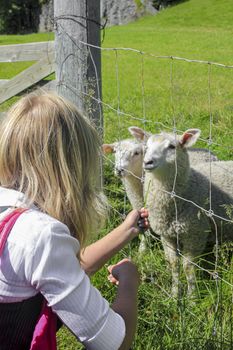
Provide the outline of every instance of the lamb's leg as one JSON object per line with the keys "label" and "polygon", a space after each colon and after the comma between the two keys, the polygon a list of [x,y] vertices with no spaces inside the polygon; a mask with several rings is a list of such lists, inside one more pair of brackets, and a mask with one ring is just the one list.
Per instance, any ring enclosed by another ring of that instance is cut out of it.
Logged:
{"label": "lamb's leg", "polygon": [[146,238],[144,234],[145,233],[140,233],[142,234],[139,234],[140,243],[139,248],[139,253],[144,253],[146,251],[147,247],[147,243]]}
{"label": "lamb's leg", "polygon": [[193,263],[193,256],[190,254],[184,254],[183,261],[183,267],[186,277],[188,286],[187,293],[188,296],[193,296],[196,288],[195,268],[195,267]]}
{"label": "lamb's leg", "polygon": [[[191,234],[186,236],[186,239],[183,240],[183,268],[186,276],[188,287],[187,294],[190,296],[194,295],[194,293],[196,289],[196,285],[195,270],[194,259],[199,256],[204,251],[206,243],[208,230],[194,230],[194,224],[192,232],[190,229]],[[204,227],[204,223],[203,222],[202,227]]]}
{"label": "lamb's leg", "polygon": [[179,293],[179,258],[177,254],[176,244],[175,243],[165,239],[164,237],[161,237],[161,239],[163,246],[165,254],[166,260],[168,261],[171,268],[172,278],[172,290],[171,292],[173,297],[178,297]]}

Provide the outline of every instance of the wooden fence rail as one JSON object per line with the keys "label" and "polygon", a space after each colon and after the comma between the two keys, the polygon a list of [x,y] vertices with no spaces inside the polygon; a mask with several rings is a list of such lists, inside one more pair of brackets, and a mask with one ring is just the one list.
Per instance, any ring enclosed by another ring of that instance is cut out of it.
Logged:
{"label": "wooden fence rail", "polygon": [[27,61],[36,61],[41,59],[49,53],[54,53],[54,44],[53,40],[48,42],[27,43],[25,44],[5,45],[1,45],[0,48],[0,62],[6,62]]}
{"label": "wooden fence rail", "polygon": [[[23,71],[11,79],[0,79],[0,104],[12,97],[18,94],[33,85],[37,83],[55,71],[54,44],[54,42],[43,42],[23,44],[12,45],[8,45],[0,46],[0,62],[34,61],[36,61],[33,65]],[[51,89],[51,82],[49,85]]]}

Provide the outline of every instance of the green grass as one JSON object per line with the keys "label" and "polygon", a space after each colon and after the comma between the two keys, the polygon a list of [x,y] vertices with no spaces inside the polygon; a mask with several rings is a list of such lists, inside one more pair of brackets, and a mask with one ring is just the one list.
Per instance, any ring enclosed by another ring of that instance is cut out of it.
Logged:
{"label": "green grass", "polygon": [[[127,126],[137,125],[152,131],[173,127],[174,123],[179,130],[196,127],[201,128],[203,141],[198,146],[206,147],[206,140],[210,133],[210,114],[213,118],[212,129],[212,136],[215,143],[211,149],[222,159],[231,159],[233,154],[232,148],[233,112],[233,70],[219,67],[168,59],[160,59],[130,51],[119,51],[116,58],[116,51],[103,51],[102,59],[103,83],[103,96],[104,102],[121,111],[132,116],[121,115],[104,106],[104,136],[106,143],[128,136]],[[178,301],[170,297],[171,275],[166,265],[160,243],[150,240],[151,249],[142,257],[137,252],[137,242],[133,242],[120,252],[112,261],[116,261],[126,256],[131,256],[138,264],[143,279],[139,292],[139,315],[138,330],[134,349],[159,350],[228,350],[233,348],[232,299],[232,288],[226,283],[216,281],[198,268],[197,275],[197,283],[198,291],[196,303],[191,302],[184,296]],[[232,0],[190,0],[165,10],[155,16],[148,16],[130,24],[106,29],[103,47],[129,47],[158,56],[169,55],[233,65],[232,26],[233,21]],[[122,221],[119,213],[123,214],[130,209],[129,203],[125,201],[125,194],[120,182],[112,175],[112,166],[106,161],[105,168],[105,189],[111,204],[114,208],[107,223],[106,232]],[[0,44],[5,44],[52,40],[54,34],[35,34],[20,36],[0,36]],[[100,289],[104,296],[111,302],[115,294],[115,288],[106,281],[107,272],[104,268],[91,279],[95,286]],[[232,263],[228,252],[231,248],[221,250],[219,265],[219,275],[232,284]],[[10,78],[33,63],[29,62],[0,64],[0,78],[5,79]],[[70,333],[63,329],[58,334],[59,350],[80,348]],[[0,105],[0,110],[6,110],[17,97]],[[180,280],[182,289],[186,291],[186,281],[181,270]],[[211,259],[210,269],[213,269],[214,256],[210,255]],[[205,255],[202,260],[208,260]]]}

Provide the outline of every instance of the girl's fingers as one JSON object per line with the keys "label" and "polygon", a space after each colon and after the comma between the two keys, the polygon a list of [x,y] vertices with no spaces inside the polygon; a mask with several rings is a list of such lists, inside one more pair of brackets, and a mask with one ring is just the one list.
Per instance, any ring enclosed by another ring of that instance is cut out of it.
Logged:
{"label": "girl's fingers", "polygon": [[143,208],[140,210],[140,216],[143,217],[148,217],[149,214],[147,209]]}
{"label": "girl's fingers", "polygon": [[114,265],[109,265],[107,268],[109,273],[111,273],[112,269],[113,269]]}
{"label": "girl's fingers", "polygon": [[115,265],[118,265],[124,262],[129,262],[130,260],[130,258],[125,258],[121,260]]}
{"label": "girl's fingers", "polygon": [[115,279],[112,275],[109,275],[108,278],[109,281],[114,284],[118,285],[119,283],[119,281]]}
{"label": "girl's fingers", "polygon": [[130,259],[129,258],[125,258],[123,259],[117,263],[113,265],[109,265],[107,268],[109,273],[110,273],[110,277],[111,275],[111,273],[114,267],[128,261],[130,261]]}
{"label": "girl's fingers", "polygon": [[148,210],[144,208],[143,207],[140,211],[140,217],[138,221],[138,227],[141,229],[147,229],[149,227],[148,216]]}
{"label": "girl's fingers", "polygon": [[149,223],[147,218],[142,218],[138,220],[138,227],[141,228],[148,228],[149,227]]}
{"label": "girl's fingers", "polygon": [[145,218],[149,217],[148,216],[148,213],[144,212],[140,214],[140,217]]}

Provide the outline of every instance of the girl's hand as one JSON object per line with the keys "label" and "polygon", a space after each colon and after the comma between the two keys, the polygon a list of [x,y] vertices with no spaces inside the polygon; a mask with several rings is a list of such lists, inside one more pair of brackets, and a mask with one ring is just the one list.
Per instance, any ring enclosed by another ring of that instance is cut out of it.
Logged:
{"label": "girl's hand", "polygon": [[148,209],[142,208],[139,210],[140,216],[138,222],[138,226],[140,230],[147,230],[149,228],[149,224],[148,217],[149,216]]}
{"label": "girl's hand", "polygon": [[140,284],[139,283],[139,279],[140,279],[139,275],[138,270],[135,264],[130,261],[131,260],[126,258],[117,263],[118,264],[108,266],[108,270],[110,274],[109,273],[108,280],[115,285],[119,285],[120,281],[125,281],[129,282],[129,281]]}
{"label": "girl's hand", "polygon": [[143,208],[139,210],[133,210],[128,214],[126,218],[122,224],[124,230],[129,231],[130,235],[135,236],[139,233],[140,230],[144,230],[148,229],[149,225],[148,218],[148,210],[144,208]]}

